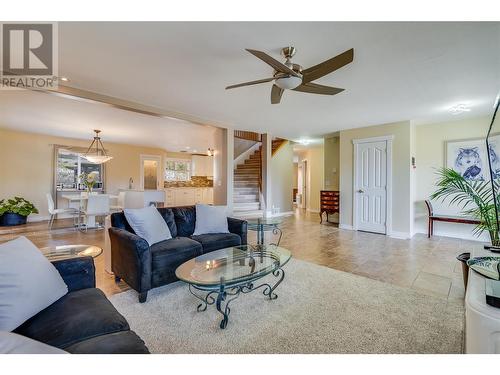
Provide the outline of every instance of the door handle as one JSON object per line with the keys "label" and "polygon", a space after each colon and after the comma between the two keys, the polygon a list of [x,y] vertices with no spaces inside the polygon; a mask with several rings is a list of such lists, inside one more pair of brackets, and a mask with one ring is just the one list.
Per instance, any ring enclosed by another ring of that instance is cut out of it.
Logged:
{"label": "door handle", "polygon": [[364,193],[364,190],[360,189],[356,191],[358,192],[356,193]]}

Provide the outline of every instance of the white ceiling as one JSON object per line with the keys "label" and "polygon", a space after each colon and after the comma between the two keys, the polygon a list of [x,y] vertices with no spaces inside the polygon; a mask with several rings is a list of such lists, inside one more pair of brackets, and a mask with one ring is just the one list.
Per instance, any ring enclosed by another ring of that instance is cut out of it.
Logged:
{"label": "white ceiling", "polygon": [[[230,23],[59,23],[59,74],[70,78],[72,86],[198,117],[209,123],[218,123],[238,129],[265,132],[290,139],[311,138],[344,129],[397,121],[435,122],[489,114],[500,86],[500,23],[388,23],[310,22]],[[263,50],[278,59],[281,48],[290,44],[298,49],[293,61],[307,68],[351,48],[356,49],[353,63],[317,81],[322,84],[345,88],[344,92],[335,96],[314,95],[296,92],[285,92],[280,105],[270,105],[271,83],[231,90],[224,90],[227,85],[271,76],[272,68],[248,53],[243,48]],[[90,111],[88,115],[77,110],[73,102],[38,93],[36,98],[30,94],[28,102],[18,103],[16,109],[22,109],[8,118],[21,126],[21,115],[25,118],[24,125],[41,131],[46,128],[54,129],[56,121],[64,120],[67,133],[83,131],[82,124],[105,109],[78,108]],[[135,115],[129,132],[143,143],[159,143],[158,137],[143,130],[150,126],[158,132],[163,123],[167,128],[170,122]],[[447,110],[458,102],[471,106],[471,111],[461,116],[452,116]],[[117,115],[113,130],[103,134],[118,138],[127,114]],[[9,94],[0,96],[2,102],[7,95],[12,106],[21,96]],[[2,103],[2,114],[11,109]],[[183,143],[179,137],[176,147]],[[39,107],[31,108],[32,101]],[[63,107],[70,106],[66,113]]]}
{"label": "white ceiling", "polygon": [[0,126],[17,130],[58,136],[92,140],[93,134],[92,129],[100,129],[103,142],[113,142],[157,147],[170,151],[206,152],[208,147],[214,148],[214,135],[216,128],[209,126],[197,125],[178,119],[159,118],[123,110],[100,104],[78,101],[37,92],[19,91],[0,92]]}

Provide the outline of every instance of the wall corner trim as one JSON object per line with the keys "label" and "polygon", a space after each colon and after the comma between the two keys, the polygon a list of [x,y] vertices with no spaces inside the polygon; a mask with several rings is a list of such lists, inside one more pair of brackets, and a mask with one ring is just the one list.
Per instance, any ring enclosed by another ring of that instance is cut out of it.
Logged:
{"label": "wall corner trim", "polygon": [[343,224],[339,224],[339,228],[341,229],[348,230],[354,230],[353,226],[351,225]]}

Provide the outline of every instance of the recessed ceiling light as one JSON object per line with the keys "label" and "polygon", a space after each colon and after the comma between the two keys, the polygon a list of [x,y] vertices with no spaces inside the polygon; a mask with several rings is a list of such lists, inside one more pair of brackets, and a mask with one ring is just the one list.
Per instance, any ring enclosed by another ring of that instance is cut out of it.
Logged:
{"label": "recessed ceiling light", "polygon": [[457,115],[461,114],[465,112],[469,112],[472,110],[465,104],[457,104],[449,109],[449,112],[453,115]]}
{"label": "recessed ceiling light", "polygon": [[305,146],[311,143],[312,142],[308,139],[301,139],[296,142],[298,143]]}
{"label": "recessed ceiling light", "polygon": [[59,81],[68,82],[71,80],[69,78],[65,77],[60,77],[59,79],[61,80]]}

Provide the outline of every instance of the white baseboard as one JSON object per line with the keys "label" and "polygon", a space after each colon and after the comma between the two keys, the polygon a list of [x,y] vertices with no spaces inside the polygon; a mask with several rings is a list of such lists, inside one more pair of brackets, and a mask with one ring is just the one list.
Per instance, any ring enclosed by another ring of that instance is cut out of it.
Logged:
{"label": "white baseboard", "polygon": [[37,215],[35,216],[28,216],[27,222],[35,222],[48,221],[50,219],[50,215],[48,216],[43,216]]}
{"label": "white baseboard", "polygon": [[275,217],[290,216],[294,214],[294,212],[292,211],[285,211],[287,212],[282,212],[275,214],[271,214],[271,217]]}
{"label": "white baseboard", "polygon": [[414,236],[412,234],[408,232],[403,232],[393,231],[387,235],[390,236],[388,237],[399,239],[410,239]]}
{"label": "white baseboard", "polygon": [[341,229],[350,230],[354,230],[354,227],[351,225],[343,224],[339,224],[339,228]]}

